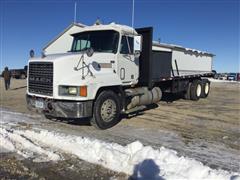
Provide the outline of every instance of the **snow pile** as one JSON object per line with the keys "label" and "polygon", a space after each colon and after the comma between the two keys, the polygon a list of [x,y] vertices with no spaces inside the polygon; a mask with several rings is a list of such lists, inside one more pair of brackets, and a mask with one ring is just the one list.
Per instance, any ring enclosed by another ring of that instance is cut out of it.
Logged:
{"label": "snow pile", "polygon": [[0,135],[0,153],[5,152],[11,152],[15,150],[15,147],[14,146],[2,132],[3,131],[1,128]]}
{"label": "snow pile", "polygon": [[46,131],[46,130],[35,131],[31,130],[15,130],[11,129],[7,130],[2,129],[0,132],[5,139],[10,139],[16,150],[20,149],[22,152],[31,150],[32,152],[44,154],[49,160],[60,160],[59,156],[52,152],[44,150],[42,147],[47,147],[66,153],[74,155],[81,159],[92,163],[101,165],[112,170],[119,172],[123,172],[136,178],[158,179],[162,177],[165,179],[230,179],[235,174],[220,170],[214,170],[195,160],[184,157],[178,157],[176,152],[162,147],[159,149],[154,149],[149,146],[144,146],[138,141],[132,143],[126,146],[122,146],[114,143],[107,143],[99,140],[76,136],[69,135]]}
{"label": "snow pile", "polygon": [[227,80],[223,80],[217,79],[209,78],[207,79],[211,82],[224,83],[240,83],[239,81],[233,81]]}
{"label": "snow pile", "polygon": [[12,129],[7,129],[7,130],[2,127],[0,127],[0,152],[16,152],[22,156],[26,158],[33,158],[33,161],[37,162],[54,161],[60,160],[62,158],[57,154],[55,153],[50,150],[46,150],[23,135],[15,133],[16,132]]}
{"label": "snow pile", "polygon": [[229,172],[222,170],[215,170],[203,165],[201,162],[185,157],[179,157],[175,151],[162,147],[158,149],[154,149],[149,146],[145,146],[138,141],[132,143],[124,146],[114,143],[108,143],[96,139],[60,133],[53,131],[48,131],[44,129],[40,129],[35,127],[21,126],[21,124],[31,123],[36,125],[37,121],[32,120],[33,117],[8,112],[2,113],[0,124],[0,152],[5,152],[6,150],[16,152],[26,158],[31,158],[35,161],[55,161],[62,160],[61,154],[69,154],[91,163],[98,164],[115,171],[119,172],[123,172],[135,178],[142,179],[195,179],[220,179],[239,180],[240,178],[239,174]]}

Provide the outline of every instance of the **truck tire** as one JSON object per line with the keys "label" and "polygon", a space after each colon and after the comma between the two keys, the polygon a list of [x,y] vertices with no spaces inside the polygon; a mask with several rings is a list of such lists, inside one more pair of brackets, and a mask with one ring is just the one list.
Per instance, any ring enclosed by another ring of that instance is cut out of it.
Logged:
{"label": "truck tire", "polygon": [[206,98],[208,95],[210,91],[210,82],[207,80],[203,80],[202,83],[202,87],[201,98]]}
{"label": "truck tire", "polygon": [[191,87],[192,83],[190,82],[189,81],[188,87],[185,93],[184,94],[184,99],[189,100],[191,99],[190,95]]}
{"label": "truck tire", "polygon": [[196,80],[192,82],[190,89],[190,99],[195,101],[199,100],[200,96],[201,98],[202,87],[201,82],[200,80]]}
{"label": "truck tire", "polygon": [[98,129],[107,129],[112,127],[117,124],[120,120],[120,101],[118,96],[112,91],[102,91],[98,96],[94,104],[93,111],[93,116],[90,121],[91,125],[92,125]]}

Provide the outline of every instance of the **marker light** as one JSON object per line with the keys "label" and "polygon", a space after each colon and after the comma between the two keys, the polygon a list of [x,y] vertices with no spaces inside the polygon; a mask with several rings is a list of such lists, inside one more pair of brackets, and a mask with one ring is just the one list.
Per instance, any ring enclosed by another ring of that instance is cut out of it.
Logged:
{"label": "marker light", "polygon": [[87,96],[87,86],[80,86],[80,88],[79,95],[85,97]]}

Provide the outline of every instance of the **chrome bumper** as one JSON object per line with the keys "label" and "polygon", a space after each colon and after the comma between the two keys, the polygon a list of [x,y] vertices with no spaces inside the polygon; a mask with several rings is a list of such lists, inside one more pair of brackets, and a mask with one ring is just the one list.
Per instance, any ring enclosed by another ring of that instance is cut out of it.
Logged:
{"label": "chrome bumper", "polygon": [[[26,99],[28,108],[31,110],[48,115],[53,117],[66,118],[80,118],[91,117],[92,115],[92,109],[93,101],[80,101],[82,102],[76,101],[75,101],[55,100],[42,98],[36,96],[32,96],[26,95]],[[42,106],[41,108],[36,106],[36,102],[41,102]]]}

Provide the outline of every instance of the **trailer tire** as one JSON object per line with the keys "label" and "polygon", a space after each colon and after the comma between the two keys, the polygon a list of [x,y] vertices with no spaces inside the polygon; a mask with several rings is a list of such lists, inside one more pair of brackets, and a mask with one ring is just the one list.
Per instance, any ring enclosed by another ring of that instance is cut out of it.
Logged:
{"label": "trailer tire", "polygon": [[188,84],[188,87],[185,93],[184,94],[184,99],[189,100],[192,98],[190,97],[191,87],[192,83],[190,81]]}
{"label": "trailer tire", "polygon": [[102,130],[110,128],[117,124],[120,120],[120,101],[118,96],[112,91],[102,91],[98,96],[94,104],[93,111],[93,116],[90,121],[91,125],[98,129],[102,129]]}
{"label": "trailer tire", "polygon": [[201,98],[206,98],[208,95],[210,91],[210,82],[207,80],[203,80],[202,83],[202,87]]}
{"label": "trailer tire", "polygon": [[201,82],[200,80],[196,80],[192,82],[190,89],[190,99],[195,101],[199,100],[201,96],[202,88]]}

